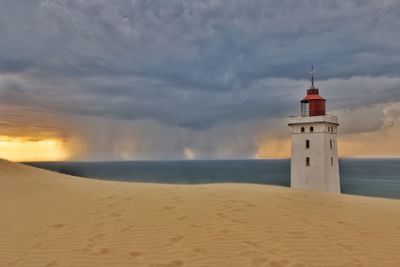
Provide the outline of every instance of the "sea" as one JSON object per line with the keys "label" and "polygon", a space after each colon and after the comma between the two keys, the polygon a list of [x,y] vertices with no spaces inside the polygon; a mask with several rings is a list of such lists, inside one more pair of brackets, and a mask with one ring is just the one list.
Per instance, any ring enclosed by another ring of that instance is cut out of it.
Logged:
{"label": "sea", "polygon": [[[177,184],[236,183],[246,183],[276,185],[290,187],[290,160],[186,160],[184,161],[118,161],[96,162],[25,162],[25,164],[62,173],[96,179],[120,181]],[[339,163],[342,193],[377,197],[394,198],[400,199],[400,159],[341,159]]]}

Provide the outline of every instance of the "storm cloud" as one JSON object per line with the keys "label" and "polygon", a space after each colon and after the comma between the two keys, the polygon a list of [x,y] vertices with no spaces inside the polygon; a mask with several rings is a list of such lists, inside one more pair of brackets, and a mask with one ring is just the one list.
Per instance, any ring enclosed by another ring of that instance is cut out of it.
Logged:
{"label": "storm cloud", "polygon": [[317,85],[328,102],[329,112],[339,114],[353,114],[342,118],[342,135],[377,131],[387,127],[387,109],[400,100],[400,3],[396,1],[315,1],[205,0],[201,1],[179,0],[107,0],[30,0],[24,1],[0,0],[0,114],[2,135],[29,135],[33,137],[53,136],[63,138],[73,151],[73,158],[95,159],[112,158],[144,159],[183,158],[191,155],[197,158],[247,158],[255,155],[260,144],[269,138],[281,138],[287,131],[285,117],[298,113],[298,103],[309,86],[308,69],[312,62],[317,69]]}

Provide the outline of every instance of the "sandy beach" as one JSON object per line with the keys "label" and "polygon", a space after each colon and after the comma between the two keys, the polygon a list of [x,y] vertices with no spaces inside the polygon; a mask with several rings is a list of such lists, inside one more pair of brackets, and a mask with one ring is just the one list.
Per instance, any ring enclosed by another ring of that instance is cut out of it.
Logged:
{"label": "sandy beach", "polygon": [[400,201],[365,197],[298,191],[280,187],[244,184],[172,185],[115,182],[86,179],[59,174],[19,164],[0,160],[0,266],[231,266],[400,266]]}

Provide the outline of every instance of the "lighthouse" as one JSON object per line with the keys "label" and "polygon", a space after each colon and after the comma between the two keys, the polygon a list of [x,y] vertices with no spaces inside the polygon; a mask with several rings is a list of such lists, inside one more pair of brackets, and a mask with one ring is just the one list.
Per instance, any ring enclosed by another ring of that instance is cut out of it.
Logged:
{"label": "lighthouse", "polygon": [[307,95],[300,101],[301,111],[300,115],[292,116],[289,119],[289,124],[291,135],[291,187],[293,188],[340,193],[340,183],[337,150],[337,127],[339,126],[337,116],[330,115],[326,114],[326,100],[319,95],[319,89],[314,86],[314,69],[311,65],[311,86],[307,91]]}

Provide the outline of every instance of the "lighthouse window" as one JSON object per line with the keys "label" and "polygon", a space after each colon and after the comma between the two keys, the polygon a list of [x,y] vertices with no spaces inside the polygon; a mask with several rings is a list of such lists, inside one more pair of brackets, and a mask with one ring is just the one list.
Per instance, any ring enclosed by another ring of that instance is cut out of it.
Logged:
{"label": "lighthouse window", "polygon": [[314,131],[314,127],[310,127],[310,132],[313,132]]}
{"label": "lighthouse window", "polygon": [[306,140],[305,143],[306,149],[310,148],[310,140]]}
{"label": "lighthouse window", "polygon": [[333,147],[333,143],[331,138],[330,140],[330,147],[332,150]]}
{"label": "lighthouse window", "polygon": [[306,157],[306,166],[310,166],[310,158],[308,157]]}
{"label": "lighthouse window", "polygon": [[304,132],[305,130],[305,128],[303,127],[301,127],[301,132]]}
{"label": "lighthouse window", "polygon": [[333,166],[333,157],[331,157],[331,166]]}

